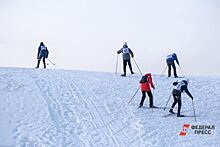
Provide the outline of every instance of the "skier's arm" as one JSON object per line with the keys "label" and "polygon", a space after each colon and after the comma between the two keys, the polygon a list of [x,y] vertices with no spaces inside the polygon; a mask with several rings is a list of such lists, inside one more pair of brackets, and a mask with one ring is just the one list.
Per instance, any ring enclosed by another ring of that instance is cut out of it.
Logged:
{"label": "skier's arm", "polygon": [[129,47],[129,54],[130,52],[132,59],[134,56],[134,55],[131,49]]}
{"label": "skier's arm", "polygon": [[46,58],[48,58],[49,52],[47,48],[47,53]]}
{"label": "skier's arm", "polygon": [[148,79],[150,86],[154,89],[155,89],[154,85],[152,81],[152,77],[150,76],[149,75]]}
{"label": "skier's arm", "polygon": [[40,51],[40,47],[38,48],[37,59],[39,59]]}
{"label": "skier's arm", "polygon": [[190,92],[189,93],[187,86],[185,90],[185,92],[189,95],[187,96],[191,97],[192,100],[193,98],[193,97]]}
{"label": "skier's arm", "polygon": [[122,51],[122,49],[121,49],[117,51],[117,54],[120,54]]}
{"label": "skier's arm", "polygon": [[175,56],[175,59],[178,65],[179,65],[179,62],[177,56]]}

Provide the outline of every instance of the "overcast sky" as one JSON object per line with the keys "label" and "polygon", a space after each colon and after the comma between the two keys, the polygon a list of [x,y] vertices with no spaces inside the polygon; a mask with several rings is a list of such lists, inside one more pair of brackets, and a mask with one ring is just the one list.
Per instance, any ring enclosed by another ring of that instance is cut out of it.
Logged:
{"label": "overcast sky", "polygon": [[[0,0],[0,49],[1,53],[0,62],[0,67],[26,67],[30,68],[36,66],[36,61],[37,48],[42,40],[50,51],[49,58],[56,63],[59,68],[68,69],[114,72],[117,56],[116,51],[121,48],[125,40],[134,53],[135,59],[143,72],[161,73],[166,66],[165,57],[168,53],[176,52],[179,58],[180,63],[185,74],[196,75],[220,75],[219,56],[220,58],[220,0]],[[120,55],[119,65],[119,72],[122,72],[122,60]],[[138,71],[133,61],[134,71]],[[47,68],[54,68],[50,64]]]}

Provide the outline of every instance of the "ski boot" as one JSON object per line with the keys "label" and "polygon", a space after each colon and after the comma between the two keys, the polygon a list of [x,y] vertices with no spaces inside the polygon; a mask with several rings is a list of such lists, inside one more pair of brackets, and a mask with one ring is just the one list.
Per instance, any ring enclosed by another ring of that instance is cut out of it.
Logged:
{"label": "ski boot", "polygon": [[170,109],[169,112],[173,114],[175,114],[173,111],[173,109]]}
{"label": "ski boot", "polygon": [[120,75],[125,77],[126,75],[127,74],[122,74]]}
{"label": "ski boot", "polygon": [[138,108],[144,107],[142,106],[144,105],[139,105],[139,107]]}
{"label": "ski boot", "polygon": [[178,114],[177,113],[177,117],[184,117],[184,115]]}
{"label": "ski boot", "polygon": [[150,106],[150,108],[159,108],[155,106],[154,106]]}

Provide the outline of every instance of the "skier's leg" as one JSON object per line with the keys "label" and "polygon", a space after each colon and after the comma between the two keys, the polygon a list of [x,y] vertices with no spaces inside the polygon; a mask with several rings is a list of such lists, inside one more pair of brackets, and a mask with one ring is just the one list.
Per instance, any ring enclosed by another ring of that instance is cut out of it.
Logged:
{"label": "skier's leg", "polygon": [[142,98],[140,103],[140,107],[143,106],[144,101],[146,97],[146,92],[144,91],[142,91]]}
{"label": "skier's leg", "polygon": [[43,59],[44,68],[46,68],[46,64],[44,56]]}
{"label": "skier's leg", "polygon": [[174,113],[173,110],[173,109],[177,103],[177,99],[175,94],[173,94],[174,101],[172,105],[170,110],[169,111],[170,113]]}
{"label": "skier's leg", "polygon": [[151,92],[152,91],[147,91],[147,93],[149,97],[149,105],[151,109],[153,106],[153,96]]}
{"label": "skier's leg", "polygon": [[168,77],[172,76],[171,75],[171,64],[167,64],[168,68]]}
{"label": "skier's leg", "polygon": [[40,59],[39,58],[37,64],[36,68],[39,68],[40,63]]}
{"label": "skier's leg", "polygon": [[177,103],[177,99],[175,94],[173,94],[174,101],[171,107],[172,108],[174,108]]}
{"label": "skier's leg", "polygon": [[181,102],[181,96],[179,96],[177,97],[178,107],[178,111],[177,115],[180,115],[181,107],[182,103]]}
{"label": "skier's leg", "polygon": [[172,64],[172,65],[174,72],[173,70],[174,74],[174,77],[179,77],[177,75],[175,63]]}
{"label": "skier's leg", "polygon": [[124,76],[126,76],[126,72],[127,60],[123,60],[123,66]]}
{"label": "skier's leg", "polygon": [[131,74],[135,74],[134,73],[132,69],[131,61],[129,60],[128,59],[128,63],[130,70]]}

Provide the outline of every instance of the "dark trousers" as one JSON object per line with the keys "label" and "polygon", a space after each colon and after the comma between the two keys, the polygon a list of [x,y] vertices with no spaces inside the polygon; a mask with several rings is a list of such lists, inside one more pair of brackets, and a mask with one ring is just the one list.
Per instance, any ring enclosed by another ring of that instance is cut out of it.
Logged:
{"label": "dark trousers", "polygon": [[[153,107],[153,96],[151,92],[152,91],[147,91],[147,95],[148,93],[150,103],[149,104],[150,108]],[[142,98],[140,104],[142,107],[144,102],[144,101],[146,97],[146,91],[142,91]]]}
{"label": "dark trousers", "polygon": [[178,94],[173,93],[174,102],[173,103],[171,107],[172,107],[172,110],[174,108],[177,103],[178,103],[178,113],[176,114],[180,115],[181,107],[182,103],[181,102],[181,95],[176,95]]}
{"label": "dark trousers", "polygon": [[130,60],[123,60],[123,70],[125,75],[126,73],[126,69],[127,63],[128,63],[131,73],[133,73],[131,62]]}
{"label": "dark trousers", "polygon": [[[37,67],[35,68],[39,68],[40,63],[41,59],[40,57],[38,60]],[[44,68],[46,68],[45,56],[44,58],[43,56],[43,60]]]}
{"label": "dark trousers", "polygon": [[174,61],[167,61],[168,71],[168,77],[172,76],[171,75],[171,66],[172,66],[175,78],[176,77],[177,77],[176,67]]}

